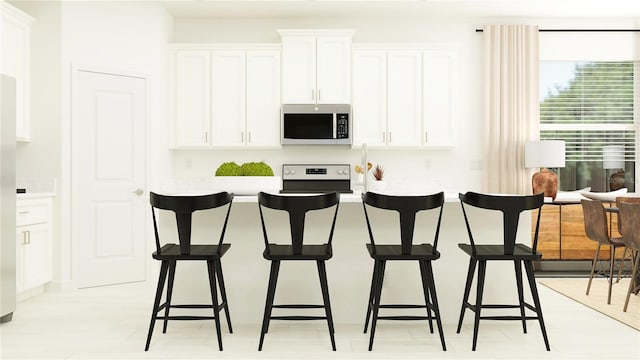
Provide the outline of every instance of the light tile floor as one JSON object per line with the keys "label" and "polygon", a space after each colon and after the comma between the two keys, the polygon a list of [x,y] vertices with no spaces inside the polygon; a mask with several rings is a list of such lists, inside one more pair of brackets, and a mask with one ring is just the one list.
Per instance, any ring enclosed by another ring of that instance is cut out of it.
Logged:
{"label": "light tile floor", "polygon": [[218,352],[213,322],[170,322],[167,334],[161,334],[161,325],[156,327],[149,352],[143,352],[150,312],[151,300],[148,295],[148,288],[142,282],[108,287],[60,292],[48,292],[18,303],[13,322],[0,325],[0,359],[11,359],[419,359],[640,359],[640,332],[563,296],[544,286],[539,287],[551,348],[550,352],[545,351],[539,327],[536,322],[528,321],[529,333],[524,335],[518,322],[481,321],[477,352],[471,352],[472,327],[470,311],[467,315],[461,334],[455,334],[455,324],[445,324],[446,352],[442,352],[437,334],[429,334],[425,322],[381,322],[378,326],[373,352],[367,352],[368,334],[362,334],[362,324],[336,324],[337,351],[332,353],[325,324],[321,322],[290,323],[273,321],[262,352],[256,351],[260,331],[258,324],[235,324],[233,335],[223,331],[224,352]]}

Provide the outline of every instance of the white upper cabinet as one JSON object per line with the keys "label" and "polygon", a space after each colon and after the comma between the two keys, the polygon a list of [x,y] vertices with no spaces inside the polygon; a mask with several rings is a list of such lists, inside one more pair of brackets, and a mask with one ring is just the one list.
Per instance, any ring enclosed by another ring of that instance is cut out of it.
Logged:
{"label": "white upper cabinet", "polygon": [[174,105],[175,117],[175,147],[280,147],[280,53],[279,46],[266,44],[230,44],[220,45],[174,45],[172,52],[175,92],[171,95]]}
{"label": "white upper cabinet", "polygon": [[388,78],[387,101],[387,126],[386,143],[391,146],[421,146],[422,114],[422,75],[421,52],[410,50],[389,51],[387,74]]}
{"label": "white upper cabinet", "polygon": [[424,147],[443,148],[455,146],[455,99],[457,88],[458,57],[457,51],[447,48],[425,49],[427,45],[397,44],[366,44],[354,46],[353,55],[353,95],[354,147],[358,147],[365,143],[373,147]]}
{"label": "white upper cabinet", "polygon": [[435,147],[450,147],[455,145],[455,122],[456,116],[454,103],[458,89],[458,53],[454,50],[431,50],[423,52],[423,124],[424,132],[422,141],[424,146]]}
{"label": "white upper cabinet", "polygon": [[387,118],[387,56],[386,51],[376,50],[353,50],[353,89],[352,114],[354,125],[354,146],[361,146],[364,142],[369,146],[386,146]]}
{"label": "white upper cabinet", "polygon": [[0,68],[0,72],[10,76],[16,79],[16,139],[20,141],[31,141],[30,120],[30,48],[31,44],[30,37],[30,28],[33,21],[33,18],[5,2],[0,2],[1,21]]}
{"label": "white upper cabinet", "polygon": [[176,50],[175,55],[175,101],[176,141],[178,146],[205,146],[209,144],[210,125],[211,73],[211,56],[209,51],[187,50]]}
{"label": "white upper cabinet", "polygon": [[212,144],[223,146],[239,146],[244,145],[245,129],[245,51],[213,51],[212,58],[211,85],[212,89],[211,100],[212,122]]}
{"label": "white upper cabinet", "polygon": [[245,141],[246,145],[259,147],[268,146],[280,146],[280,50],[257,50],[255,51],[247,51],[246,56],[246,130]]}
{"label": "white upper cabinet", "polygon": [[352,30],[279,30],[282,40],[282,103],[321,103],[325,104],[336,103],[349,103],[351,98],[351,48]]}

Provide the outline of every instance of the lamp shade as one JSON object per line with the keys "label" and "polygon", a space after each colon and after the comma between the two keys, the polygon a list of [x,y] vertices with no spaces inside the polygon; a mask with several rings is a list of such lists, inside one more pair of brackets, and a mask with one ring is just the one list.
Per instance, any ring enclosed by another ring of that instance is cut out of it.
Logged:
{"label": "lamp shade", "polygon": [[621,169],[625,168],[624,159],[625,161],[625,155],[624,146],[616,145],[610,145],[606,146],[603,146],[603,169]]}
{"label": "lamp shade", "polygon": [[565,167],[565,142],[561,140],[544,140],[542,141],[533,141],[525,143],[525,168],[558,168]]}

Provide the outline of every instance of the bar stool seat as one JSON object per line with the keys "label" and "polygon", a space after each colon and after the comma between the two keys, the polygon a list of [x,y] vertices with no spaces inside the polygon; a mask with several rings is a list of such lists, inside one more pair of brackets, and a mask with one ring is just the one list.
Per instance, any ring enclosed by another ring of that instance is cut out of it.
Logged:
{"label": "bar stool seat", "polygon": [[266,249],[263,253],[263,257],[268,260],[329,260],[332,256],[332,252],[331,248],[328,244],[314,245],[303,245],[302,250],[300,254],[294,254],[293,246],[289,245],[275,244],[268,244],[268,250]]}
{"label": "bar stool seat", "polygon": [[402,245],[384,245],[376,244],[375,247],[371,244],[366,244],[366,247],[371,257],[383,260],[435,260],[440,258],[440,253],[436,251],[431,244],[417,244],[411,246],[411,250],[409,254],[402,254]]}
{"label": "bar stool seat", "polygon": [[231,245],[229,244],[223,244],[219,247],[216,245],[191,245],[191,249],[190,254],[180,254],[180,246],[175,244],[166,244],[161,247],[159,254],[157,251],[153,252],[152,257],[157,260],[207,260],[213,257],[221,257],[230,249]]}

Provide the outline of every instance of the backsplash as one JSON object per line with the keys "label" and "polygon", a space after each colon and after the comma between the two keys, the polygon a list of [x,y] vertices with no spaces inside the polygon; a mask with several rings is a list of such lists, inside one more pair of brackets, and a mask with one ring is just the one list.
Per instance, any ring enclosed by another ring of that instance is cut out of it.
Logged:
{"label": "backsplash", "polygon": [[16,188],[26,189],[26,193],[57,193],[57,180],[53,178],[16,178]]}

